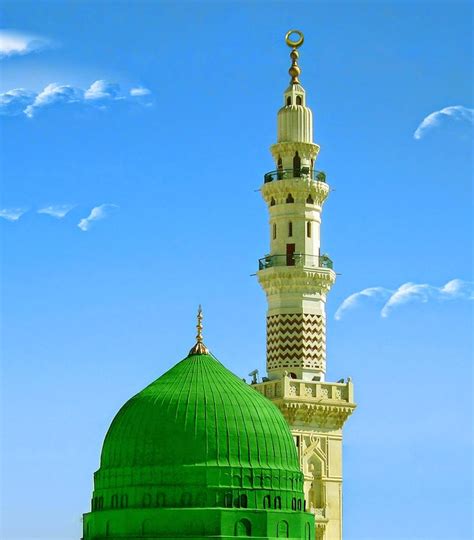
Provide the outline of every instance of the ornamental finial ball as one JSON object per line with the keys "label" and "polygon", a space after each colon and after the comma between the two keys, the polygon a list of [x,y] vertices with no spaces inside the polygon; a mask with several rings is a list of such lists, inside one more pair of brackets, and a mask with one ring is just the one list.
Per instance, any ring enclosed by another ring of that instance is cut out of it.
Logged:
{"label": "ornamental finial ball", "polygon": [[[299,84],[298,76],[301,74],[301,70],[298,65],[297,61],[299,56],[297,49],[303,44],[304,40],[304,36],[302,32],[294,29],[287,32],[285,36],[285,40],[288,46],[292,48],[290,55],[292,62],[289,72],[291,79],[290,84]],[[295,34],[299,37],[295,40],[291,39],[291,36]]]}

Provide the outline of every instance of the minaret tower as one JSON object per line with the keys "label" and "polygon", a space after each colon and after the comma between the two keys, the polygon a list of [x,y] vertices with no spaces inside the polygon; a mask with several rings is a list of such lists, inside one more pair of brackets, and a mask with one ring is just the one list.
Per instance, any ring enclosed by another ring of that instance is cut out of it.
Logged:
{"label": "minaret tower", "polygon": [[326,297],[336,279],[331,259],[321,251],[320,234],[322,206],[330,192],[325,173],[316,171],[314,167],[320,148],[313,141],[312,111],[307,107],[305,91],[299,80],[298,49],[304,42],[303,34],[295,29],[286,34],[286,42],[291,48],[290,86],[285,90],[283,107],[278,111],[277,130],[277,141],[270,149],[277,169],[265,174],[261,192],[269,210],[270,240],[270,253],[259,261],[258,279],[267,296],[267,378],[254,387],[274,402],[285,415],[295,439],[305,480],[305,496],[307,508],[316,515],[316,540],[342,540],[342,426],[355,407],[352,382],[342,380],[336,383],[326,382]]}

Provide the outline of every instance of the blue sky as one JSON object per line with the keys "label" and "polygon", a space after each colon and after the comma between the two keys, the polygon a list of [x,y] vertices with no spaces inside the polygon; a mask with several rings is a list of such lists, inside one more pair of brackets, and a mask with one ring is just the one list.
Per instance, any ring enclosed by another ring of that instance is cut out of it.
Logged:
{"label": "blue sky", "polygon": [[265,297],[253,275],[269,244],[266,208],[258,192],[264,173],[274,168],[268,148],[276,139],[276,115],[288,82],[289,52],[282,39],[289,28],[300,28],[306,36],[300,59],[303,83],[315,118],[315,140],[322,146],[316,168],[324,170],[333,190],[323,212],[323,249],[330,254],[340,275],[328,299],[328,379],[353,376],[358,409],[345,428],[345,540],[467,540],[471,538],[472,452],[471,220],[472,204],[472,8],[468,2],[66,2],[5,2],[2,7],[1,110],[2,194],[0,220],[2,240],[2,517],[0,536],[6,540],[72,540],[80,537],[80,517],[87,510],[102,441],[109,423],[123,402],[182,358],[194,342],[196,305],[204,304],[206,344],[224,364],[240,376],[265,365]]}

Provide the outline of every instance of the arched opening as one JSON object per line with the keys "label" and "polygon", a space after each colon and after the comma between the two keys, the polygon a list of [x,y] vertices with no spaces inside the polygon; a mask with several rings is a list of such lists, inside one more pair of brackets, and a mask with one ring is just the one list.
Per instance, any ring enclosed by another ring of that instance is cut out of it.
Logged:
{"label": "arched opening", "polygon": [[286,203],[294,203],[294,199],[291,193],[289,193],[286,199]]}
{"label": "arched opening", "polygon": [[281,498],[280,496],[276,496],[274,500],[274,508],[277,509],[281,509]]}
{"label": "arched opening", "polygon": [[165,505],[165,494],[163,493],[158,493],[156,497],[156,503],[157,507],[164,507]]}
{"label": "arched opening", "polygon": [[302,509],[302,503],[301,499],[298,499],[297,503],[297,507],[300,512]]}
{"label": "arched opening", "polygon": [[310,238],[311,236],[311,223],[309,220],[307,223],[306,229],[307,227],[307,237]]}
{"label": "arched opening", "polygon": [[105,535],[106,537],[111,535],[111,522],[109,521],[107,521],[105,525]]}
{"label": "arched opening", "polygon": [[289,106],[291,105],[291,98],[289,95],[286,100],[286,105]]}
{"label": "arched opening", "polygon": [[306,203],[309,204],[314,204],[314,200],[311,195],[309,195],[306,200]]}
{"label": "arched opening", "polygon": [[251,531],[251,524],[250,520],[246,519],[242,519],[235,523],[235,536],[240,537],[247,537],[251,536],[252,532]]}
{"label": "arched opening", "polygon": [[117,508],[118,506],[118,495],[113,495],[111,501],[111,507],[113,508]]}
{"label": "arched opening", "polygon": [[292,510],[296,511],[297,507],[297,505],[296,498],[292,498]]}
{"label": "arched opening", "polygon": [[276,203],[275,199],[272,197],[270,202],[270,206],[274,206]]}
{"label": "arched opening", "polygon": [[275,223],[274,222],[272,229],[272,236],[274,240],[277,238],[277,227]]}
{"label": "arched opening", "polygon": [[301,96],[297,96],[296,99],[296,105],[302,105],[302,100]]}
{"label": "arched opening", "polygon": [[277,526],[277,537],[280,538],[289,538],[289,526],[287,521],[280,521]]}
{"label": "arched opening", "polygon": [[289,222],[288,225],[288,236],[291,237],[293,236],[293,226],[292,222]]}
{"label": "arched opening", "polygon": [[247,508],[248,506],[248,498],[246,494],[241,494],[239,500],[239,504],[240,508]]}
{"label": "arched opening", "polygon": [[152,498],[151,494],[147,493],[143,495],[143,506],[147,507],[151,506],[152,500]]}
{"label": "arched opening", "polygon": [[305,528],[305,539],[307,540],[311,540],[311,525],[310,523],[306,523]]}
{"label": "arched opening", "polygon": [[192,502],[192,498],[191,493],[187,492],[181,495],[181,506],[184,507],[190,507]]}
{"label": "arched opening", "polygon": [[271,508],[271,504],[270,495],[265,495],[263,501],[263,505],[264,509]]}
{"label": "arched opening", "polygon": [[121,496],[120,502],[120,506],[123,508],[127,508],[128,506],[128,495],[125,494]]}
{"label": "arched opening", "polygon": [[232,493],[226,493],[224,497],[224,507],[228,508],[232,508],[233,504],[232,497]]}
{"label": "arched opening", "polygon": [[297,375],[293,372],[289,372],[289,374],[288,374],[291,379],[297,379]]}
{"label": "arched opening", "polygon": [[301,173],[301,159],[299,155],[298,151],[296,151],[293,160],[293,173],[294,177],[300,177]]}

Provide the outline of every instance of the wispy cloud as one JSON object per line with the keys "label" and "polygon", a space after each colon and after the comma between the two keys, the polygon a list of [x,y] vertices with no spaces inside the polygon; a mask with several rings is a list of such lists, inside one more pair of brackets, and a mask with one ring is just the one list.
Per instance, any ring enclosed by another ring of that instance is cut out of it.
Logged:
{"label": "wispy cloud", "polygon": [[335,314],[335,319],[340,320],[342,316],[348,309],[353,308],[357,306],[361,299],[366,298],[373,298],[377,299],[382,300],[389,298],[392,292],[388,289],[381,287],[370,287],[356,293],[352,294],[344,300],[338,308]]}
{"label": "wispy cloud", "polygon": [[3,208],[5,209],[0,209],[0,218],[13,222],[18,221],[21,217],[21,216],[27,212],[27,208]]}
{"label": "wispy cloud", "polygon": [[151,94],[151,92],[148,88],[142,87],[135,87],[130,90],[130,95],[136,97],[147,96]]}
{"label": "wispy cloud", "polygon": [[151,91],[141,87],[139,93],[122,93],[120,85],[104,80],[96,80],[85,90],[71,85],[54,83],[47,85],[41,92],[37,93],[22,88],[10,90],[0,95],[0,114],[12,116],[22,114],[32,119],[41,109],[55,107],[77,105],[83,107],[93,107],[101,109],[105,109],[121,102],[135,103],[142,105],[151,105]]}
{"label": "wispy cloud", "polygon": [[469,108],[459,105],[454,106],[449,106],[434,112],[425,117],[414,132],[414,139],[418,140],[422,138],[426,131],[441,124],[443,120],[450,119],[457,121],[467,122],[469,124],[474,124],[474,109]]}
{"label": "wispy cloud", "polygon": [[65,217],[74,207],[74,205],[68,204],[61,205],[52,205],[38,209],[37,212],[39,214],[46,214],[56,218],[61,219]]}
{"label": "wispy cloud", "polygon": [[45,49],[53,47],[54,43],[49,39],[35,35],[30,34],[13,30],[0,30],[0,58],[11,57],[11,56],[24,55],[34,52],[38,52]]}
{"label": "wispy cloud", "polygon": [[364,298],[374,298],[382,305],[380,313],[381,317],[386,318],[390,315],[393,310],[401,306],[409,303],[418,302],[425,303],[429,301],[441,301],[457,299],[466,299],[470,300],[474,299],[474,283],[456,278],[439,287],[427,284],[418,284],[410,282],[404,283],[395,290],[388,289],[383,287],[372,287],[352,294],[343,301],[335,313],[335,319],[340,320],[347,310],[355,307],[360,304],[360,300]]}
{"label": "wispy cloud", "polygon": [[87,217],[80,220],[78,227],[83,231],[87,231],[90,229],[92,222],[104,219],[113,211],[119,209],[118,205],[113,204],[109,203],[106,203],[99,206],[93,208],[90,213]]}

